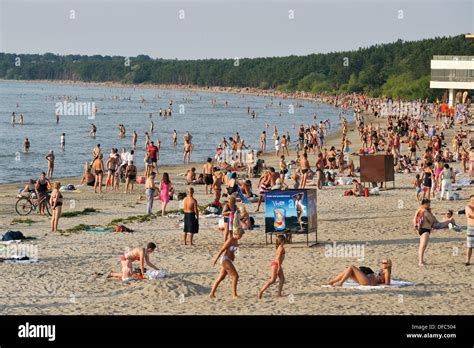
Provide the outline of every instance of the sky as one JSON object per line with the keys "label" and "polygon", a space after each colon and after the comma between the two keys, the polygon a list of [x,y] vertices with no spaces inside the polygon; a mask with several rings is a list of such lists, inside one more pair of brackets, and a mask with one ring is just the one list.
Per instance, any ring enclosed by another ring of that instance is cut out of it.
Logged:
{"label": "sky", "polygon": [[157,58],[173,59],[242,58],[300,55],[350,50],[398,40],[415,40],[440,36],[450,36],[474,32],[474,0],[257,0],[45,0],[0,0],[0,52],[13,53],[44,53],[67,54],[136,56],[142,54]]}

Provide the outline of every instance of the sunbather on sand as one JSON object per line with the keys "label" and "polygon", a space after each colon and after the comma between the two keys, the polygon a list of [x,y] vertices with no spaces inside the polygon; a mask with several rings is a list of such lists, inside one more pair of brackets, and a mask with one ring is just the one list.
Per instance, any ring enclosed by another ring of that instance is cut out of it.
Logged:
{"label": "sunbather on sand", "polygon": [[358,267],[351,265],[344,271],[328,282],[328,285],[335,286],[342,286],[345,281],[350,278],[359,284],[364,286],[369,285],[373,286],[376,285],[390,285],[391,279],[391,275],[392,263],[390,259],[383,259],[380,263],[382,267],[380,271],[376,272],[367,267]]}
{"label": "sunbather on sand", "polygon": [[125,253],[121,258],[122,272],[111,272],[107,278],[115,278],[122,279],[122,281],[127,281],[132,280],[133,268],[133,261],[140,261],[140,278],[143,279],[145,275],[144,267],[145,263],[154,270],[158,270],[158,268],[149,261],[149,254],[155,252],[156,246],[153,242],[149,242],[146,247],[142,248],[135,248]]}

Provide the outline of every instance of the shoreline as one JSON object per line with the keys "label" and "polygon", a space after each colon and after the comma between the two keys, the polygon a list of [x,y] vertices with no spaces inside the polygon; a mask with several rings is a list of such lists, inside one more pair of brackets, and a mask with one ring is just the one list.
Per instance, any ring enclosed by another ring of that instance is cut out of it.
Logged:
{"label": "shoreline", "polygon": [[[161,165],[160,166],[158,162],[159,175],[166,171],[175,172],[180,170],[185,172],[188,168],[195,167],[197,172],[199,172],[199,166],[202,166],[205,162],[194,161],[186,164],[182,163]],[[57,178],[53,179],[52,182],[56,181],[60,181],[62,185],[66,185],[65,180],[72,181],[67,183],[75,184],[80,182],[82,176],[82,172],[80,176],[69,176]],[[11,189],[20,185],[25,185],[27,181],[13,181],[15,182],[0,183],[0,189],[4,190]],[[341,129],[337,129],[329,133],[326,137],[326,141],[331,142],[340,137]],[[266,164],[273,158],[275,158],[274,154],[268,151],[262,154],[257,157],[264,160]],[[351,131],[351,129],[355,130],[354,123],[349,121],[348,126],[348,130]],[[140,168],[137,173],[137,175],[144,175],[144,168]],[[289,146],[290,152],[290,158],[295,154],[294,150]]]}
{"label": "shoreline", "polygon": [[[314,96],[308,96],[306,92],[297,93],[294,95],[290,93],[265,90],[254,88],[244,87],[240,88],[236,87],[223,87],[217,86],[209,87],[205,87],[190,85],[143,84],[139,84],[116,82],[89,82],[69,80],[14,80],[0,79],[0,82],[9,82],[30,83],[60,85],[66,85],[81,86],[85,87],[90,86],[117,88],[157,89],[163,89],[183,91],[188,91],[230,94],[241,94],[260,97],[277,97],[285,99],[292,99],[310,101],[317,103],[328,105],[337,109],[338,107],[331,104],[320,101],[316,101]],[[205,162],[193,161],[185,165],[183,163],[165,164],[158,167],[172,170],[186,166],[191,167],[201,165]],[[326,137],[327,141],[329,141],[340,135],[341,129],[332,128],[328,133]],[[17,185],[23,185],[25,181],[15,181],[11,182],[0,183],[0,188]],[[59,178],[60,181],[70,180],[73,181],[80,181],[82,174],[79,176],[68,176]],[[259,157],[263,159],[271,157],[271,152],[267,152]],[[355,122],[348,122],[349,129],[354,126]],[[145,171],[140,165],[139,173]],[[292,148],[291,146],[294,142],[288,148]]]}
{"label": "shoreline", "polygon": [[300,91],[292,92],[286,92],[274,90],[266,90],[253,87],[245,87],[205,86],[170,84],[158,84],[148,83],[136,84],[132,83],[111,81],[105,82],[88,81],[68,80],[26,80],[4,79],[0,79],[0,82],[11,82],[34,83],[73,85],[86,86],[92,86],[116,88],[158,89],[162,89],[186,91],[191,91],[230,94],[238,94],[267,97],[277,97],[285,99],[289,99],[308,100],[337,107],[329,103],[325,103],[321,101],[313,100],[318,97],[310,92],[304,92]]}

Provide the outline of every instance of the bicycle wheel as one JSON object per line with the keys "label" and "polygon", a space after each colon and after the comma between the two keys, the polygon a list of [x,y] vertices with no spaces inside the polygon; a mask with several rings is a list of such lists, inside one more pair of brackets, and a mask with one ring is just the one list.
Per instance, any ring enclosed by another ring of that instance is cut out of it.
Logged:
{"label": "bicycle wheel", "polygon": [[23,197],[19,199],[18,199],[15,206],[15,209],[18,215],[24,216],[29,215],[33,208],[33,205],[29,198]]}
{"label": "bicycle wheel", "polygon": [[48,216],[52,216],[51,210],[52,211],[49,200],[49,197],[46,201],[46,206],[45,204],[46,211],[48,215]]}

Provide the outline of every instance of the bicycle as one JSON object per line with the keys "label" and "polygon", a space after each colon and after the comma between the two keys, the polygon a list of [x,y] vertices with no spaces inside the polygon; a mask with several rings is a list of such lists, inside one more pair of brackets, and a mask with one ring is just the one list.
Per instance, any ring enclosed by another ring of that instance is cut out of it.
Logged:
{"label": "bicycle", "polygon": [[33,210],[36,210],[40,203],[45,199],[46,206],[45,206],[48,216],[51,216],[51,208],[49,200],[49,194],[46,194],[41,200],[34,198],[30,196],[25,196],[19,197],[15,205],[15,209],[18,215],[23,216],[29,215]]}

